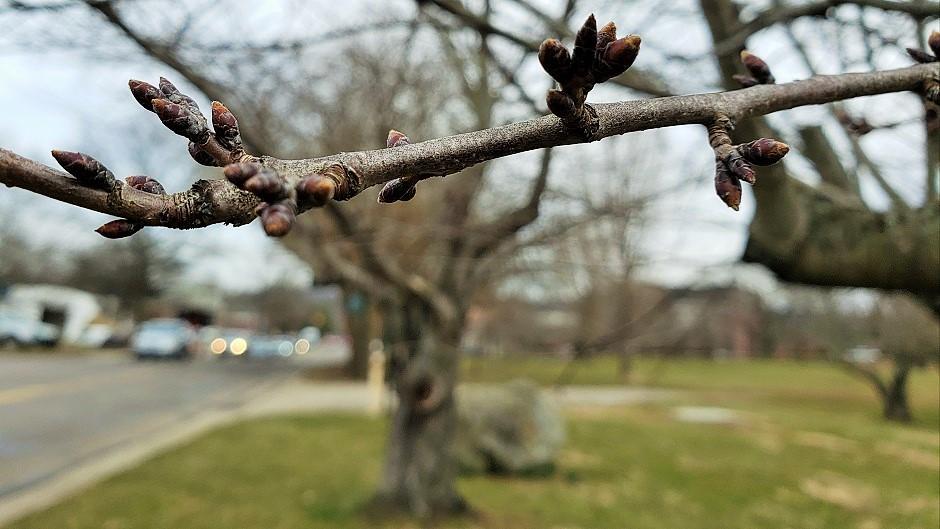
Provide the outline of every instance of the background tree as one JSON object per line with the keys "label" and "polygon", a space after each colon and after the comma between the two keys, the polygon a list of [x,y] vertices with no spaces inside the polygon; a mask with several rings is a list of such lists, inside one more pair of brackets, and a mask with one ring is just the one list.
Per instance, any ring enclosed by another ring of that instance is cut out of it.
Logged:
{"label": "background tree", "polygon": [[[779,86],[761,86],[731,93],[587,106],[583,99],[596,83],[607,80],[658,96],[670,93],[658,75],[621,74],[634,60],[640,40],[630,37],[614,40],[611,26],[594,27],[592,18],[580,30],[573,56],[556,42],[546,43],[540,61],[560,85],[547,99],[554,116],[494,128],[498,83],[530,99],[512,67],[508,69],[492,50],[490,40],[503,39],[532,53],[539,43],[498,28],[492,22],[493,5],[486,1],[474,10],[452,1],[428,1],[439,10],[470,28],[455,40],[445,30],[440,49],[450,67],[461,64],[455,81],[471,111],[468,127],[479,132],[408,146],[401,135],[391,134],[388,150],[344,153],[329,157],[292,161],[244,154],[264,153],[288,156],[303,143],[306,123],[295,113],[297,100],[281,101],[283,81],[278,75],[259,76],[256,67],[265,63],[265,51],[295,49],[282,43],[246,49],[226,61],[224,45],[213,49],[213,71],[204,72],[181,46],[186,31],[176,31],[171,38],[139,32],[116,2],[88,2],[105,20],[156,59],[168,65],[209,97],[228,100],[245,125],[238,127],[225,106],[213,106],[214,131],[209,131],[187,98],[171,85],[131,84],[142,106],[157,113],[166,125],[191,141],[193,155],[204,164],[226,166],[226,175],[250,194],[223,181],[207,181],[182,194],[162,195],[148,180],[121,185],[96,161],[74,153],[58,152],[59,159],[78,181],[5,152],[0,153],[0,180],[127,219],[102,227],[110,235],[124,235],[148,225],[191,227],[220,222],[243,223],[253,219],[257,207],[266,232],[282,236],[294,223],[294,214],[315,205],[324,205],[331,224],[315,223],[310,238],[333,233],[356,244],[319,246],[316,255],[336,278],[376,299],[393,353],[393,378],[400,400],[393,423],[382,496],[392,504],[422,515],[453,511],[463,506],[454,486],[454,463],[449,451],[454,422],[453,394],[460,341],[473,291],[492,277],[519,234],[539,217],[553,153],[545,150],[533,165],[534,185],[514,194],[519,203],[497,215],[474,215],[488,169],[479,162],[525,151],[596,140],[625,132],[684,124],[705,125],[710,132],[720,186],[753,176],[741,162],[746,147],[734,147],[728,135],[733,123],[745,141],[757,139],[759,129],[747,129],[748,117],[801,106],[889,92],[921,90],[936,79],[933,67],[925,65],[855,76],[838,76]],[[383,199],[408,198],[417,180],[418,197],[430,194],[433,238],[417,238],[408,256],[436,256],[436,266],[392,260],[388,240],[360,238],[365,217],[329,201],[354,197],[362,188],[384,183]],[[560,37],[572,34],[564,29],[576,5],[568,1],[560,18],[547,18],[525,2],[515,2]],[[771,175],[772,203],[788,204],[802,198]],[[932,265],[929,243],[903,254],[928,270]],[[909,283],[869,285],[926,293],[935,286],[920,279]],[[445,183],[436,202],[426,177],[462,173]],[[738,207],[730,189],[719,192],[729,205]],[[563,184],[577,195],[582,184],[568,179]],[[299,60],[295,80],[307,73]],[[758,148],[752,163],[769,155]],[[481,49],[483,53],[466,58],[467,49]],[[703,5],[707,17],[714,15],[710,5]],[[834,285],[856,280],[842,276]]]}

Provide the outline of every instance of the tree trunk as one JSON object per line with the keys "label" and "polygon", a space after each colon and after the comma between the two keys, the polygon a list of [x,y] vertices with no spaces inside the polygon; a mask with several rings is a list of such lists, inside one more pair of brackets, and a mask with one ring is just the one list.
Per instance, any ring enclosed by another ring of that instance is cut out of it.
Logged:
{"label": "tree trunk", "polygon": [[343,286],[343,308],[346,321],[347,331],[350,337],[350,355],[345,368],[347,375],[352,378],[364,380],[367,375],[370,351],[369,344],[373,336],[371,321],[374,302],[368,294],[360,290],[345,286]]}
{"label": "tree trunk", "polygon": [[893,421],[904,422],[910,422],[912,418],[909,405],[907,390],[907,383],[911,367],[908,363],[898,363],[895,368],[895,371],[890,385],[883,394],[883,411],[885,419]]}
{"label": "tree trunk", "polygon": [[[402,320],[396,328],[401,329],[400,339],[389,347],[391,380],[399,400],[391,421],[384,473],[376,501],[380,507],[409,514],[424,519],[455,515],[467,511],[467,506],[456,490],[457,464],[452,450],[457,421],[454,393],[458,363],[458,347],[461,325],[443,328],[430,320],[425,306],[411,301],[396,316]],[[386,331],[386,340],[392,334]],[[389,328],[395,323],[387,321]]]}

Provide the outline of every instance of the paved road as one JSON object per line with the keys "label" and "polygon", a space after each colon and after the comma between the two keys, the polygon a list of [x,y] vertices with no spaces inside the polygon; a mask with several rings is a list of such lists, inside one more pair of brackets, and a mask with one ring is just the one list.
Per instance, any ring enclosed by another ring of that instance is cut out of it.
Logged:
{"label": "paved road", "polygon": [[187,362],[139,362],[127,356],[111,354],[72,356],[49,354],[0,354],[0,502],[18,492],[49,482],[73,467],[191,420],[204,413],[239,407],[295,374],[306,365],[342,362],[342,352],[314,350],[301,361],[280,360],[206,359]]}

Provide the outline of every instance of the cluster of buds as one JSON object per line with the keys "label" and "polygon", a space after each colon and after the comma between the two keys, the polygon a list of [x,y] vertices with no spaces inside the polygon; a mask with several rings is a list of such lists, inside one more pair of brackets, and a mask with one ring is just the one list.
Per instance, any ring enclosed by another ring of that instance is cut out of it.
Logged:
{"label": "cluster of buds", "polygon": [[[916,48],[907,48],[906,51],[916,62],[924,64],[940,62],[940,32],[934,30],[928,38],[928,45],[932,53]],[[924,81],[923,86],[924,97],[929,101],[940,106],[940,72],[937,72],[934,76]]]}
{"label": "cluster of buds", "polygon": [[257,207],[256,214],[260,217],[263,228],[269,236],[280,237],[287,234],[293,225],[296,217],[296,202],[292,195],[289,187],[277,172],[256,162],[240,162],[227,165],[224,169],[224,176],[237,187],[256,195],[261,201]]}
{"label": "cluster of buds", "polygon": [[[397,178],[386,183],[380,192],[377,199],[379,203],[393,203],[399,201],[408,201],[415,197],[416,193],[416,185],[420,179],[418,177],[411,176],[407,177]],[[386,143],[387,148],[392,148],[409,145],[411,140],[403,133],[394,129],[389,132]]]}
{"label": "cluster of buds", "polygon": [[641,41],[640,36],[634,35],[618,38],[616,25],[611,21],[598,30],[592,13],[576,35],[573,52],[570,52],[558,39],[548,39],[541,44],[538,55],[542,67],[558,84],[560,89],[549,90],[546,100],[549,110],[561,119],[567,128],[589,140],[597,131],[599,126],[596,113],[585,101],[588,94],[597,83],[601,83],[624,73],[634,62],[638,54]]}
{"label": "cluster of buds", "polygon": [[211,110],[213,131],[209,129],[207,120],[194,100],[181,92],[169,81],[161,76],[158,87],[142,81],[130,80],[128,84],[133,96],[142,107],[156,114],[164,125],[173,132],[189,140],[188,151],[197,163],[208,166],[223,166],[242,159],[245,155],[236,118],[223,104],[213,100]]}
{"label": "cluster of buds", "polygon": [[721,200],[729,207],[737,211],[740,206],[742,195],[741,180],[752,185],[756,183],[756,172],[753,166],[768,166],[777,163],[789,152],[789,146],[774,139],[762,138],[743,144],[734,145],[728,133],[729,124],[725,122],[718,122],[709,127],[709,141],[715,153],[716,171],[714,181],[716,192]]}
{"label": "cluster of buds", "polygon": [[[56,161],[83,186],[101,190],[111,193],[119,192],[123,184],[143,192],[159,195],[167,195],[163,186],[156,180],[148,176],[129,176],[125,178],[124,183],[120,182],[109,169],[92,157],[84,153],[57,150],[53,150],[52,154]],[[145,228],[143,224],[124,219],[119,219],[106,223],[94,231],[109,239],[117,239],[130,236]]]}
{"label": "cluster of buds", "polygon": [[313,207],[322,207],[331,200],[354,195],[350,190],[350,182],[349,173],[345,167],[337,163],[329,166],[320,173],[310,174],[301,178],[292,186],[287,180],[273,169],[255,161],[231,163],[225,167],[223,172],[226,178],[237,187],[253,194],[261,200],[255,212],[261,220],[262,226],[267,235],[274,237],[281,237],[287,234],[295,222],[297,213]]}
{"label": "cluster of buds", "polygon": [[775,79],[767,63],[756,55],[746,50],[742,50],[740,53],[741,62],[749,73],[748,75],[735,74],[732,78],[744,88],[765,84],[775,84]]}

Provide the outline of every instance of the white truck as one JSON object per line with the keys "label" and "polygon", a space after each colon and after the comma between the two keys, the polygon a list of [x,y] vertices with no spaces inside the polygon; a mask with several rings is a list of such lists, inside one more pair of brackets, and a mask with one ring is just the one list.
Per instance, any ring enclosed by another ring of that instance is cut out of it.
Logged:
{"label": "white truck", "polygon": [[37,345],[50,347],[56,345],[59,340],[60,332],[56,326],[33,319],[11,312],[0,312],[0,348]]}

